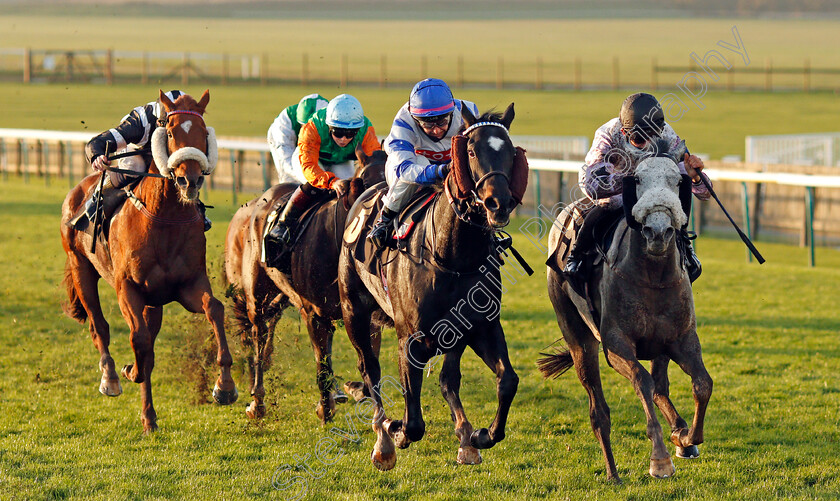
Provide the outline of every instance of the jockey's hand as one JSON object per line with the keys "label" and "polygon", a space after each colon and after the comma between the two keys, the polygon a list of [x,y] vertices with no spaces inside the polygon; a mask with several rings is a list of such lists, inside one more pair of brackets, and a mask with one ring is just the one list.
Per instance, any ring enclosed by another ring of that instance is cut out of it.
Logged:
{"label": "jockey's hand", "polygon": [[332,184],[331,188],[336,194],[338,198],[340,198],[349,192],[350,186],[350,180],[344,179],[339,179]]}
{"label": "jockey's hand", "polygon": [[698,157],[694,155],[690,155],[686,152],[684,159],[684,165],[687,173],[695,184],[700,182],[701,178],[700,173],[704,167],[703,161]]}
{"label": "jockey's hand", "polygon": [[450,163],[439,164],[437,174],[440,179],[445,179],[449,173],[451,165]]}
{"label": "jockey's hand", "polygon": [[91,165],[92,168],[97,171],[102,172],[106,170],[106,168],[110,166],[110,161],[106,155],[100,155],[95,157]]}

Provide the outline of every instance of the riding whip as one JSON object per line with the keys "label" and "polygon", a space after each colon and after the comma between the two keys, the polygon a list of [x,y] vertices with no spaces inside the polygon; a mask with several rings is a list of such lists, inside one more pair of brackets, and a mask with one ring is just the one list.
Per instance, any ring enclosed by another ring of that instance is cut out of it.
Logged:
{"label": "riding whip", "polygon": [[[93,223],[92,240],[90,252],[95,254],[96,242],[98,235],[98,227],[102,222],[100,216],[100,210],[102,210],[102,191],[104,184],[105,177],[107,173],[104,169],[101,174],[98,186],[98,196],[95,205],[95,210]],[[110,147],[110,143],[106,142],[105,149],[105,157],[108,158],[108,151]]]}
{"label": "riding whip", "polygon": [[751,241],[743,232],[730,215],[721,202],[713,189],[705,177],[701,173],[700,177],[703,184],[708,190],[720,207],[743,241],[750,251],[756,258],[759,264],[763,264],[765,260]]}

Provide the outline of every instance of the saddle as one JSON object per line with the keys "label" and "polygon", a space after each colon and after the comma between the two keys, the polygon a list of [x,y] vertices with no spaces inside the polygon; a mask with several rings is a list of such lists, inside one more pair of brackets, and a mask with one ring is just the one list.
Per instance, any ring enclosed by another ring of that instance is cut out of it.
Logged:
{"label": "saddle", "polygon": [[291,270],[291,257],[292,251],[308,227],[317,211],[328,202],[336,198],[334,194],[317,199],[305,210],[297,220],[292,241],[289,245],[275,244],[264,237],[276,226],[279,216],[283,211],[294,191],[294,189],[278,198],[273,208],[266,217],[266,223],[263,227],[261,257],[261,261],[285,274],[289,274]]}
{"label": "saddle", "polygon": [[397,229],[388,244],[379,249],[369,240],[361,236],[374,224],[382,205],[382,199],[387,191],[386,183],[381,183],[372,187],[360,196],[353,210],[359,211],[347,225],[344,234],[343,241],[345,246],[351,249],[352,254],[357,261],[364,264],[371,273],[377,274],[378,264],[382,262],[384,257],[399,248],[401,242],[406,242],[419,222],[423,219],[425,213],[440,192],[430,187],[419,190],[397,217],[395,222]]}

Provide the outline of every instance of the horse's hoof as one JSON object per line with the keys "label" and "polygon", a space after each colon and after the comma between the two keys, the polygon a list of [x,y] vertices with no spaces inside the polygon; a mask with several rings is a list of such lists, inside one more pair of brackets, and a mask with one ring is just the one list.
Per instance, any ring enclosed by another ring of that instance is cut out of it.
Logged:
{"label": "horse's hoof", "polygon": [[349,399],[347,395],[344,391],[340,390],[336,390],[333,394],[333,398],[336,403],[342,404],[348,402]]}
{"label": "horse's hoof", "polygon": [[216,403],[222,405],[228,405],[232,404],[236,402],[238,398],[238,391],[234,386],[232,390],[223,390],[216,384],[213,391],[213,397]]}
{"label": "horse's hoof", "polygon": [[157,431],[158,427],[155,420],[149,420],[141,418],[141,420],[143,423],[144,431],[144,435],[149,435],[154,432]]}
{"label": "horse's hoof", "polygon": [[481,464],[482,458],[479,450],[473,447],[459,447],[457,455],[457,463],[463,465],[476,465]]}
{"label": "horse's hoof", "polygon": [[667,478],[673,476],[675,473],[675,467],[670,457],[659,459],[651,459],[649,473],[653,478]]}
{"label": "horse's hoof", "polygon": [[334,408],[329,407],[325,407],[320,401],[316,408],[316,414],[323,424],[325,424],[330,421],[331,421],[335,413]]}
{"label": "horse's hoof", "polygon": [[694,459],[699,457],[699,449],[696,445],[692,445],[684,448],[682,447],[676,447],[676,457],[684,459]]}
{"label": "horse's hoof", "polygon": [[375,450],[372,453],[371,458],[373,465],[380,471],[387,471],[393,469],[396,463],[396,453],[384,454]]}
{"label": "horse's hoof", "polygon": [[127,380],[136,383],[143,383],[143,377],[139,373],[135,376],[131,376],[134,368],[133,364],[123,366],[121,373]]}
{"label": "horse's hoof", "polygon": [[471,446],[480,449],[488,449],[494,446],[495,443],[491,437],[487,428],[481,428],[481,429],[474,431],[471,436],[470,439]]}
{"label": "horse's hoof", "polygon": [[346,394],[352,396],[355,401],[360,401],[365,398],[364,391],[364,383],[360,382],[355,382],[349,381],[344,383],[343,387]]}
{"label": "horse's hoof", "polygon": [[262,404],[258,404],[252,401],[246,408],[245,412],[247,417],[251,419],[259,419],[264,417],[266,413],[266,407]]}
{"label": "horse's hoof", "polygon": [[119,380],[113,380],[102,377],[99,388],[99,392],[105,396],[116,397],[122,394],[122,388]]}

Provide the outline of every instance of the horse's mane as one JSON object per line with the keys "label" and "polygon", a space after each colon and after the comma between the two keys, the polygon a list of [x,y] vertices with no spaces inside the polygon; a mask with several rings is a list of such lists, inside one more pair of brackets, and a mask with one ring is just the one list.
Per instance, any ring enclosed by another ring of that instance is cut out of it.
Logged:
{"label": "horse's mane", "polygon": [[195,111],[203,115],[205,112],[205,108],[201,107],[195,99],[191,96],[187,94],[181,94],[178,98],[173,101],[174,109],[182,110]]}

